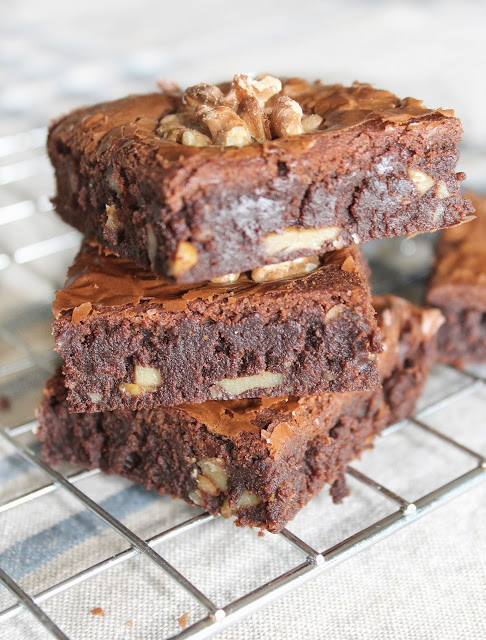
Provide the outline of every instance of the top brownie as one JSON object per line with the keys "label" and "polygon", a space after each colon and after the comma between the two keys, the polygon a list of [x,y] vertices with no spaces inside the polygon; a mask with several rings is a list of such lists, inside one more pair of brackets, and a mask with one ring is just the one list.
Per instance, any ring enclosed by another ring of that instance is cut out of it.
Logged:
{"label": "top brownie", "polygon": [[358,82],[350,87],[307,82],[301,79],[279,80],[270,76],[238,76],[230,83],[214,86],[199,84],[183,92],[172,86],[157,93],[127,98],[74,111],[51,125],[48,143],[50,157],[55,168],[57,184],[56,207],[62,218],[117,254],[176,282],[191,283],[368,241],[372,239],[434,230],[458,223],[472,211],[471,203],[461,197],[458,183],[465,175],[455,173],[462,124],[450,111],[426,109],[419,100],[403,98]]}

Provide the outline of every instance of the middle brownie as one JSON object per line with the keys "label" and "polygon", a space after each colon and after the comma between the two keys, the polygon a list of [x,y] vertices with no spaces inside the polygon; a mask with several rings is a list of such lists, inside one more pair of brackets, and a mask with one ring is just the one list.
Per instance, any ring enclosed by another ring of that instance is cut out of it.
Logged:
{"label": "middle brownie", "polygon": [[95,412],[120,409],[134,410],[208,400],[316,394],[378,388],[380,383],[375,360],[381,347],[363,261],[358,249],[342,250],[326,254],[312,273],[271,280],[276,274],[264,274],[263,282],[254,282],[249,274],[243,274],[233,283],[204,282],[198,285],[170,285],[124,259],[103,252],[86,241],[69,273],[65,288],[57,293],[53,308],[56,319],[53,328],[57,350],[63,358],[69,409],[75,412]]}

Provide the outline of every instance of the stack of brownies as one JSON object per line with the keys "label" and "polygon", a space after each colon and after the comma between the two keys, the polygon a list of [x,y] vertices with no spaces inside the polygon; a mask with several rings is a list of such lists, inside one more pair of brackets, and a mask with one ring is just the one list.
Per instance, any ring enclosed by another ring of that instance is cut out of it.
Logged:
{"label": "stack of brownies", "polygon": [[225,517],[236,516],[236,523],[278,532],[326,482],[336,502],[347,492],[343,477],[346,467],[387,424],[411,415],[434,355],[434,337],[443,319],[436,309],[422,310],[394,296],[371,299],[366,264],[357,245],[372,239],[417,233],[455,225],[470,218],[471,203],[462,199],[455,170],[462,126],[450,111],[425,109],[419,101],[356,83],[352,87],[239,75],[230,83],[214,86],[199,84],[184,91],[165,83],[160,92],[80,109],[52,124],[48,148],[57,176],[56,208],[63,219],[85,233],[83,245],[53,306],[55,343],[65,367],[48,382],[38,414],[45,458],[50,462],[65,460],[116,473]]}

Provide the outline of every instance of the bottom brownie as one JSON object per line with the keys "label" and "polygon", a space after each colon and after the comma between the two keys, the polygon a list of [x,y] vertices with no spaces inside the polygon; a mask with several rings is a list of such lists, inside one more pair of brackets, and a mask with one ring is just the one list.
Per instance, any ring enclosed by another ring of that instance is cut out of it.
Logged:
{"label": "bottom brownie", "polygon": [[72,414],[68,412],[63,376],[59,373],[47,382],[38,416],[40,425],[37,434],[43,445],[44,459],[51,464],[66,460],[122,475],[151,489],[184,499],[216,515],[236,516],[236,524],[254,526],[277,533],[327,482],[332,484],[331,493],[337,502],[347,493],[343,475],[349,462],[372,444],[373,437],[387,425],[404,418],[412,412],[435,353],[434,336],[442,318],[437,310],[422,310],[398,298],[388,296],[374,299],[386,350],[379,356],[379,368],[384,388],[378,391],[354,392],[318,396],[218,401],[149,410]]}

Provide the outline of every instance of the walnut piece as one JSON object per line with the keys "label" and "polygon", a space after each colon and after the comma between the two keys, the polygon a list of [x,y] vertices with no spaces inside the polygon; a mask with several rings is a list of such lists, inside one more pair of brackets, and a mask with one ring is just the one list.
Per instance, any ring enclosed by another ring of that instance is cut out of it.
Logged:
{"label": "walnut piece", "polygon": [[134,382],[139,385],[143,387],[154,388],[160,386],[162,383],[162,378],[160,372],[155,368],[138,365],[135,365],[134,370]]}
{"label": "walnut piece", "polygon": [[125,393],[134,397],[142,395],[142,388],[139,384],[125,383],[120,383],[118,386],[119,391],[123,394]]}
{"label": "walnut piece", "polygon": [[408,168],[407,172],[410,179],[416,187],[420,195],[422,196],[435,184],[435,180],[431,176],[424,172],[419,169],[413,168]]}
{"label": "walnut piece", "polygon": [[193,114],[184,112],[178,112],[180,113],[171,114],[164,116],[159,122],[159,126],[156,133],[163,138],[179,142],[181,142],[183,133],[188,129],[194,128],[197,124],[197,120]]}
{"label": "walnut piece", "polygon": [[170,114],[161,119],[156,133],[163,138],[181,143],[187,146],[207,146],[213,143],[211,139],[206,133],[206,130],[202,131],[201,123],[198,122],[195,113],[187,112],[178,112],[180,113]]}
{"label": "walnut piece", "polygon": [[206,125],[210,132],[213,142],[218,145],[227,146],[235,146],[240,147],[251,143],[251,139],[249,132],[245,123],[230,107],[222,106],[211,107],[207,105],[200,105],[196,110],[196,117]]}
{"label": "walnut piece", "polygon": [[444,323],[445,319],[441,312],[437,309],[427,309],[422,312],[421,330],[424,336],[429,339],[436,334],[439,329]]}
{"label": "walnut piece", "polygon": [[198,506],[202,507],[202,501],[200,496],[195,492],[190,492],[188,495],[188,497],[192,502]]}
{"label": "walnut piece", "polygon": [[91,393],[87,393],[88,396],[92,403],[95,404],[99,403],[102,399],[102,394],[98,392],[93,392]]}
{"label": "walnut piece", "polygon": [[219,491],[227,491],[228,476],[224,468],[224,462],[218,458],[206,458],[199,461],[198,464],[204,476],[199,476],[198,480],[202,477],[207,477]]}
{"label": "walnut piece", "polygon": [[181,139],[181,143],[186,146],[192,146],[201,147],[208,146],[212,144],[211,138],[200,132],[191,130],[187,130],[183,132]]}
{"label": "walnut piece", "polygon": [[303,134],[304,130],[302,123],[302,117],[303,113],[300,104],[288,96],[280,96],[277,100],[270,116],[271,127],[275,137],[282,137]]}
{"label": "walnut piece", "polygon": [[257,99],[261,107],[264,108],[269,100],[274,96],[281,92],[282,88],[282,84],[280,80],[270,75],[260,75],[255,78],[250,80],[250,84]]}
{"label": "walnut piece", "polygon": [[249,95],[240,102],[238,114],[246,125],[249,135],[255,140],[260,143],[263,143],[269,136],[269,128],[268,121],[261,108],[256,97],[252,95]]}
{"label": "walnut piece", "polygon": [[231,274],[226,274],[226,275],[213,278],[211,282],[215,284],[231,284],[235,282],[239,279],[240,275],[240,273],[229,273]]}
{"label": "walnut piece", "polygon": [[266,139],[271,137],[270,125],[265,110],[265,104],[270,98],[281,90],[281,82],[277,79],[270,76],[261,76],[253,80],[249,76],[243,75],[237,75],[234,79],[231,92],[236,99],[233,106],[237,113],[245,123],[252,138],[258,142],[263,143]]}
{"label": "walnut piece", "polygon": [[217,488],[210,478],[204,475],[199,475],[197,479],[197,487],[200,492],[208,494],[214,496],[218,494],[219,492]]}
{"label": "walnut piece", "polygon": [[275,373],[266,371],[260,374],[231,379],[226,378],[217,382],[210,389],[210,393],[214,399],[220,398],[221,394],[220,388],[232,396],[237,396],[249,390],[257,388],[269,388],[278,386],[284,383],[285,377],[282,373]]}
{"label": "walnut piece", "polygon": [[194,110],[201,105],[205,105],[216,106],[220,104],[224,96],[221,90],[217,87],[212,85],[208,85],[204,83],[200,83],[187,89],[184,93],[182,99],[183,104],[187,107]]}
{"label": "walnut piece", "polygon": [[450,196],[447,186],[444,180],[439,180],[436,187],[435,192],[436,197],[440,200],[446,198]]}
{"label": "walnut piece", "polygon": [[310,273],[319,267],[320,261],[317,256],[311,256],[266,266],[255,269],[251,272],[251,277],[253,281],[260,283],[274,281],[293,276],[298,276]]}
{"label": "walnut piece", "polygon": [[147,246],[147,251],[149,259],[150,264],[153,268],[155,265],[155,261],[157,253],[157,240],[152,226],[149,222],[146,226]]}
{"label": "walnut piece", "polygon": [[330,308],[325,315],[324,319],[326,323],[330,322],[341,315],[346,309],[346,306],[343,304],[337,304]]}
{"label": "walnut piece", "polygon": [[169,275],[173,276],[177,276],[189,270],[196,265],[198,258],[197,250],[195,248],[190,242],[184,241],[178,242],[178,244],[174,260],[169,265]]}
{"label": "walnut piece", "polygon": [[253,506],[257,506],[263,502],[260,497],[255,494],[251,493],[245,489],[236,504],[232,508],[229,504],[229,500],[227,498],[220,507],[220,515],[225,518],[229,518],[235,515],[239,509],[245,509]]}
{"label": "walnut piece", "polygon": [[118,218],[118,213],[114,205],[105,205],[106,215],[106,221],[105,226],[109,229],[115,231],[119,231],[123,230],[124,226],[122,221]]}
{"label": "walnut piece", "polygon": [[302,118],[302,125],[305,133],[311,133],[318,130],[319,127],[323,121],[323,118],[317,114],[311,114]]}
{"label": "walnut piece", "polygon": [[134,383],[128,383],[124,382],[119,384],[118,388],[121,393],[125,393],[135,397],[140,395],[145,392],[154,392],[162,383],[162,377],[159,371],[151,367],[147,367],[139,365],[135,365],[134,370]]}
{"label": "walnut piece", "polygon": [[273,255],[281,253],[286,254],[300,250],[307,250],[318,251],[325,242],[336,240],[342,231],[341,227],[332,227],[301,229],[297,229],[290,227],[279,233],[271,233],[266,235],[263,239],[263,243],[266,250],[269,255]]}
{"label": "walnut piece", "polygon": [[229,501],[227,497],[222,504],[220,508],[220,514],[223,518],[227,519],[232,517],[235,513],[233,509],[229,506]]}
{"label": "walnut piece", "polygon": [[250,493],[245,489],[237,503],[236,506],[237,509],[242,508],[246,508],[259,505],[263,501],[255,494]]}
{"label": "walnut piece", "polygon": [[434,211],[433,210],[432,218],[434,225],[438,225],[441,218],[445,211],[445,206],[441,203],[439,202],[436,207]]}

